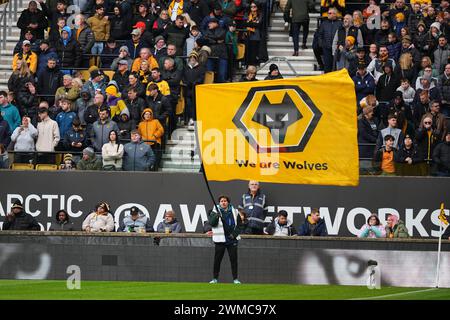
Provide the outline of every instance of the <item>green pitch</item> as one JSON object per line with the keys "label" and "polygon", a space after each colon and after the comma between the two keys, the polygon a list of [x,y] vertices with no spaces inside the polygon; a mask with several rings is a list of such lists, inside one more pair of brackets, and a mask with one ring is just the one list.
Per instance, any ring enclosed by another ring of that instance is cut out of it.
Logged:
{"label": "green pitch", "polygon": [[163,300],[167,299],[196,300],[234,300],[247,299],[251,300],[262,299],[286,299],[290,300],[297,299],[436,299],[450,299],[450,289],[384,287],[379,290],[370,290],[365,287],[355,286],[348,286],[316,285],[312,286],[294,285],[282,285],[246,284],[238,285],[222,283],[223,284],[193,283],[156,282],[116,282],[82,281],[80,290],[68,290],[65,281],[9,280],[0,280],[0,299],[94,299],[98,300],[123,299],[150,299]]}

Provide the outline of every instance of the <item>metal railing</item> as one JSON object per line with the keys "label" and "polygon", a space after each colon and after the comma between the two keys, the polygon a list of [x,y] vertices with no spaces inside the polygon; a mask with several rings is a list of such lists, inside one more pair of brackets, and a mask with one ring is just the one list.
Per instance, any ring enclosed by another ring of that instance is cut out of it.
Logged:
{"label": "metal railing", "polygon": [[18,19],[19,14],[20,14],[19,10],[23,5],[23,0],[9,0],[5,5],[0,16],[0,47],[2,50],[6,50],[7,40],[7,36],[12,36],[12,30],[13,26],[15,26]]}

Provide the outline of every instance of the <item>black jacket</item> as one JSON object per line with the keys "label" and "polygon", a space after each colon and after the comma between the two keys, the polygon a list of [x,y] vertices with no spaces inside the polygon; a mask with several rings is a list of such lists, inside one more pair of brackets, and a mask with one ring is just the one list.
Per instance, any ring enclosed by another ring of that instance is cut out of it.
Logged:
{"label": "black jacket", "polygon": [[22,12],[17,23],[17,27],[21,29],[21,39],[23,39],[26,31],[30,23],[37,23],[38,27],[32,31],[33,34],[36,39],[44,39],[44,30],[49,26],[48,21],[43,12],[38,9],[36,13],[32,13],[29,9],[22,10]]}
{"label": "black jacket", "polygon": [[190,18],[199,26],[200,26],[204,18],[208,15],[210,11],[208,6],[205,0],[199,0],[196,4],[191,1],[186,5],[186,10],[185,8],[184,12],[189,14]]}
{"label": "black jacket", "polygon": [[446,173],[450,173],[450,143],[448,142],[443,142],[439,144],[434,148],[433,153],[432,159],[436,166],[436,169],[440,172]]}
{"label": "black jacket", "polygon": [[223,59],[227,59],[228,58],[226,45],[225,44],[225,39],[226,33],[224,29],[219,27],[215,28],[217,29],[212,30],[208,29],[202,37],[208,41],[208,45],[211,49],[211,56],[216,57]]}
{"label": "black jacket", "polygon": [[119,40],[128,40],[130,37],[130,33],[132,28],[131,23],[131,21],[119,15],[119,16],[114,15],[109,17],[110,23],[110,34],[114,36],[114,39]]}
{"label": "black jacket", "polygon": [[3,224],[3,230],[31,230],[40,231],[41,229],[37,221],[34,217],[29,214],[28,214],[23,211],[19,212],[21,213],[15,215],[14,219],[10,222],[7,218]]}
{"label": "black jacket", "polygon": [[70,69],[76,67],[80,67],[82,59],[82,54],[80,45],[76,40],[70,39],[65,47],[61,38],[55,45],[55,48],[57,52],[58,56],[60,60],[60,64],[61,68],[66,68]]}
{"label": "black jacket", "polygon": [[160,123],[164,126],[166,122],[166,118],[171,116],[173,112],[171,103],[168,97],[165,96],[160,93],[159,92],[157,96],[154,100],[152,97],[148,97],[147,100],[147,106],[151,108],[153,112],[154,116],[154,118],[159,120]]}
{"label": "black jacket", "polygon": [[139,97],[138,96],[135,100],[131,100],[127,97],[124,101],[130,113],[130,120],[133,124],[134,128],[137,126],[141,119],[141,115],[143,111],[147,106],[146,102],[143,98]]}
{"label": "black jacket", "polygon": [[62,222],[58,221],[51,224],[51,228],[50,226],[49,231],[76,231],[73,223],[71,222],[66,221]]}
{"label": "black jacket", "polygon": [[10,137],[12,133],[8,123],[6,120],[5,121],[1,115],[0,116],[0,144],[2,144],[6,147],[4,148],[8,147],[8,146],[10,142]]}
{"label": "black jacket", "polygon": [[430,139],[428,138],[428,134],[426,130],[424,128],[420,128],[416,130],[415,137],[415,144],[417,144],[419,156],[421,160],[431,159],[433,154],[434,147],[438,144],[438,139],[433,130]]}
{"label": "black jacket", "polygon": [[161,70],[161,78],[166,81],[169,84],[171,95],[174,99],[178,99],[178,97],[180,93],[180,82],[182,79],[182,72],[178,71],[175,65],[172,70],[164,70],[166,69]]}
{"label": "black jacket", "polygon": [[412,164],[415,164],[421,162],[421,160],[416,146],[412,145],[410,149],[408,149],[403,145],[398,151],[396,162],[401,163],[406,163],[406,158],[411,158],[412,160]]}
{"label": "black jacket", "polygon": [[117,84],[119,88],[119,91],[123,91],[129,84],[129,82],[128,78],[130,74],[130,71],[126,70],[123,75],[118,71],[116,71],[114,75],[112,80],[116,81]]}
{"label": "black jacket", "polygon": [[396,89],[400,86],[400,82],[396,75],[392,73],[389,77],[387,74],[383,74],[379,79],[377,83],[376,90],[376,97],[378,101],[388,102],[392,100],[394,96]]}
{"label": "black jacket", "polygon": [[195,95],[194,89],[196,85],[203,84],[206,70],[204,66],[198,65],[192,68],[188,65],[184,67],[183,78],[183,82],[186,86],[186,96],[190,97]]}
{"label": "black jacket", "polygon": [[167,43],[170,43],[175,45],[177,50],[175,54],[179,56],[183,55],[184,47],[186,40],[189,36],[189,30],[183,27],[182,28],[178,28],[175,24],[173,24],[166,28],[166,29],[163,35],[164,35],[167,40]]}

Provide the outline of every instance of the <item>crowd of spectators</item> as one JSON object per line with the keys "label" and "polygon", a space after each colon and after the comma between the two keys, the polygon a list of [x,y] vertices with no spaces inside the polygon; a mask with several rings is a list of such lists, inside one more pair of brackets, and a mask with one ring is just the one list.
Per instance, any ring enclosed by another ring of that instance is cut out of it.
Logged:
{"label": "crowd of spectators", "polygon": [[343,69],[347,69],[355,84],[358,112],[358,136],[361,174],[405,175],[427,175],[450,176],[450,138],[448,127],[450,111],[450,66],[449,62],[450,50],[448,43],[450,36],[450,9],[448,0],[434,1],[412,1],[406,4],[404,0],[386,1],[380,4],[375,0],[371,0],[367,3],[352,2],[347,5],[341,0],[336,1],[322,1],[321,16],[323,20],[315,34],[313,48],[320,67],[326,72]]}
{"label": "crowd of spectators", "polygon": [[[21,14],[17,24],[21,31],[20,39],[14,49],[12,73],[8,82],[8,91],[0,91],[1,119],[0,141],[3,156],[6,150],[14,151],[13,163],[35,161],[35,155],[20,154],[26,152],[66,152],[73,163],[63,167],[83,169],[132,170],[151,170],[157,167],[165,141],[180,122],[192,126],[195,119],[195,87],[204,82],[206,72],[214,73],[214,82],[231,82],[237,67],[238,43],[246,45],[247,53],[242,60],[244,65],[257,64],[267,59],[266,38],[268,7],[267,1],[225,0],[221,1],[211,0],[94,0],[73,2],[69,0],[32,0]],[[140,151],[139,159],[126,160],[132,148]],[[185,109],[177,113],[177,104],[184,98]],[[68,6],[77,5],[78,12],[68,12]],[[43,160],[53,162],[53,158],[46,155]],[[121,146],[120,141],[131,143]],[[148,147],[134,146],[143,143]]]}

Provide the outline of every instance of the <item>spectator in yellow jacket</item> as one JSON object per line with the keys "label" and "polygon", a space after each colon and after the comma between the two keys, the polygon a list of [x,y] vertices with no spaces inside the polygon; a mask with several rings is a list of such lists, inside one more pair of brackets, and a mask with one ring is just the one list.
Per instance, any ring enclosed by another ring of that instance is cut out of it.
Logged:
{"label": "spectator in yellow jacket", "polygon": [[37,69],[38,58],[37,54],[31,51],[31,45],[30,41],[26,40],[24,40],[22,44],[22,52],[15,54],[13,58],[12,69],[16,70],[17,61],[22,60],[26,61],[30,71],[34,74],[36,73]]}
{"label": "spectator in yellow jacket", "polygon": [[[139,134],[141,135],[143,140],[155,140],[160,146],[161,142],[161,138],[164,134],[164,130],[159,120],[153,118],[153,111],[149,108],[143,109],[143,111],[141,116],[143,120],[139,123],[138,128]],[[152,146],[155,142],[145,142]]]}
{"label": "spectator in yellow jacket", "polygon": [[140,56],[135,59],[134,59],[132,67],[132,72],[138,72],[140,69],[142,60],[147,60],[149,64],[150,70],[153,70],[154,68],[158,68],[158,63],[151,53],[150,49],[148,48],[142,48],[140,51],[139,55]]}

